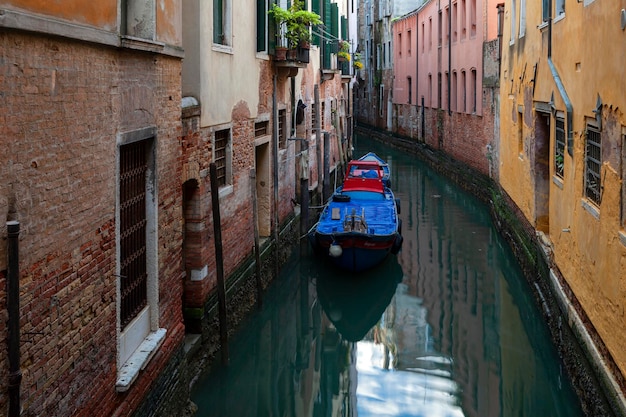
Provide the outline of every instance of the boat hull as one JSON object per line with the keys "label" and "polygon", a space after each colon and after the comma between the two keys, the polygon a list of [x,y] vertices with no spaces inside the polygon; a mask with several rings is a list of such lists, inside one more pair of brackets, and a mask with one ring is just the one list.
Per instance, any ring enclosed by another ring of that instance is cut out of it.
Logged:
{"label": "boat hull", "polygon": [[[386,257],[391,253],[397,253],[399,249],[399,244],[401,237],[399,233],[385,236],[353,233],[328,235],[315,232],[310,235],[311,243],[315,250],[319,255],[324,256],[331,262],[341,269],[353,272],[358,272],[370,269],[383,262]],[[331,245],[335,247],[331,251]]]}

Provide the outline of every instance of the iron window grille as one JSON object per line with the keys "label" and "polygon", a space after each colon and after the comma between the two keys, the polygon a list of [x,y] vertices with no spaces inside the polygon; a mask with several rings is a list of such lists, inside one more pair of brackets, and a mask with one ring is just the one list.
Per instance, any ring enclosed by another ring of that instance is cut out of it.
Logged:
{"label": "iron window grille", "polygon": [[557,117],[555,124],[555,144],[554,165],[555,173],[557,176],[562,178],[564,174],[564,163],[565,141],[565,124],[563,118]]}
{"label": "iron window grille", "polygon": [[283,109],[278,111],[278,131],[279,149],[286,149],[287,137],[286,132],[287,126],[286,111],[287,110]]}
{"label": "iron window grille", "polygon": [[215,132],[214,160],[216,166],[218,187],[226,186],[227,182],[227,150],[230,134],[229,128],[224,130],[220,130]]}
{"label": "iron window grille", "polygon": [[120,271],[121,303],[120,319],[122,328],[126,327],[139,313],[147,304],[146,231],[147,220],[146,213],[146,200],[147,150],[146,141],[141,141],[120,147],[120,182],[119,186],[120,200],[120,239],[121,267]]}
{"label": "iron window grille", "polygon": [[584,178],[585,182],[584,186],[585,192],[585,197],[600,206],[601,198],[601,180],[600,176],[601,160],[601,135],[599,130],[592,126],[588,126],[586,134],[585,159],[585,174]]}

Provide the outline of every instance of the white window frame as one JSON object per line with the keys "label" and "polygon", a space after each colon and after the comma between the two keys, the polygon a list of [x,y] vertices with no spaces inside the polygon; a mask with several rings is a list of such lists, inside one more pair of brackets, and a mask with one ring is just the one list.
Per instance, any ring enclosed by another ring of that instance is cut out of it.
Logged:
{"label": "white window frame", "polygon": [[[116,161],[116,273],[117,278],[116,291],[117,364],[118,376],[115,389],[119,392],[124,392],[128,390],[146,364],[150,360],[165,338],[166,330],[159,327],[158,240],[158,202],[156,164],[157,128],[153,126],[128,132],[117,134]],[[121,308],[120,304],[121,296],[120,284],[121,258],[120,249],[120,185],[119,171],[120,159],[120,148],[126,144],[152,139],[152,144],[148,152],[148,170],[146,182],[146,240],[147,304],[122,331],[120,319]]]}

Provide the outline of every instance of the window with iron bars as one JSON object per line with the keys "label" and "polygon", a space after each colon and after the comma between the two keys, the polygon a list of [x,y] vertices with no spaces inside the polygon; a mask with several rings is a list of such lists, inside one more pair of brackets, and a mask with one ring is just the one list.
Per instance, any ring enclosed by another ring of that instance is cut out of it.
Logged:
{"label": "window with iron bars", "polygon": [[278,111],[278,133],[279,149],[285,149],[287,142],[287,125],[286,110],[282,109]]}
{"label": "window with iron bars", "polygon": [[564,172],[564,165],[565,143],[565,123],[563,118],[557,117],[555,121],[555,142],[554,165],[554,171],[556,176],[563,178]]}
{"label": "window with iron bars", "polygon": [[256,122],[255,125],[255,138],[261,137],[267,135],[269,131],[269,122],[267,121],[262,121],[260,122]]}
{"label": "window with iron bars", "polygon": [[601,199],[601,179],[600,175],[601,163],[601,135],[599,130],[595,126],[588,125],[586,135],[585,158],[585,170],[584,183],[585,197],[597,205],[600,205]]}
{"label": "window with iron bars", "polygon": [[147,304],[147,272],[146,227],[147,223],[146,210],[146,197],[147,149],[146,141],[141,141],[120,147],[119,209],[120,215],[120,285],[121,299],[120,318],[122,330],[136,317]]}
{"label": "window with iron bars", "polygon": [[230,129],[215,131],[214,152],[214,162],[216,166],[218,187],[224,186],[228,184],[229,154]]}

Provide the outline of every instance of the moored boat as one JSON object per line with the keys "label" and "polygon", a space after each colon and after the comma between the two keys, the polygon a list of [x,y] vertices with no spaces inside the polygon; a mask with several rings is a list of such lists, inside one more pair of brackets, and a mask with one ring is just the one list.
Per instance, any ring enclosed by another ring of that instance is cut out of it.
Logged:
{"label": "moored boat", "polygon": [[330,200],[325,206],[317,222],[307,235],[316,252],[326,257],[339,267],[345,270],[356,272],[371,268],[382,262],[390,253],[397,254],[402,245],[401,222],[398,216],[398,207],[392,191],[386,184],[383,166],[378,160],[350,160],[347,168],[344,183],[336,189]]}

